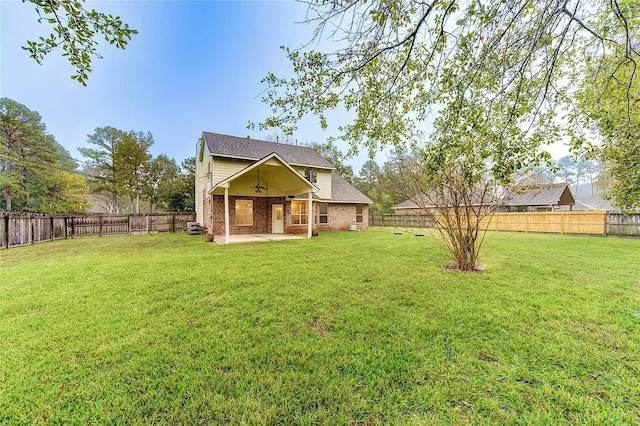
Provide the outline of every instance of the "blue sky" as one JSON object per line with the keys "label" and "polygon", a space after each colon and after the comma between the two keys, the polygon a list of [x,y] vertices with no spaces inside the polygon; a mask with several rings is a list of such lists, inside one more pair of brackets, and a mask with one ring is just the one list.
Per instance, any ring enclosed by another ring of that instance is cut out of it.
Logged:
{"label": "blue sky", "polygon": [[[270,70],[280,76],[291,76],[291,66],[280,46],[299,47],[309,42],[312,28],[301,23],[305,19],[306,5],[293,1],[91,1],[86,6],[119,16],[132,27],[139,31],[124,51],[103,44],[99,47],[104,59],[95,59],[87,88],[70,79],[74,70],[58,52],[49,55],[40,66],[30,59],[21,46],[50,32],[48,26],[37,24],[37,16],[32,5],[18,0],[1,0],[0,5],[0,96],[11,98],[40,113],[50,133],[76,158],[81,158],[77,147],[89,147],[86,137],[98,127],[110,126],[125,130],[151,131],[156,142],[151,150],[154,156],[163,153],[179,162],[195,154],[195,145],[203,130],[262,139],[271,132],[249,131],[246,127],[249,121],[259,122],[269,115],[269,108],[259,100],[266,86],[259,82]],[[330,128],[324,132],[313,118],[305,119],[294,137],[301,143],[324,142],[330,136],[337,136],[337,126],[346,122],[345,114],[339,111],[330,115]],[[364,153],[350,161],[357,173],[367,158]],[[381,166],[386,159],[386,153],[375,156]]]}
{"label": "blue sky", "polygon": [[[35,63],[22,48],[26,41],[47,34],[49,28],[36,22],[37,17],[32,4],[12,0],[0,2],[0,72],[0,96],[11,98],[40,113],[49,132],[76,158],[81,158],[77,147],[88,147],[87,138],[97,127],[111,126],[125,130],[150,131],[154,137],[153,156],[163,153],[179,162],[195,154],[195,145],[203,130],[262,139],[270,132],[250,131],[246,128],[248,121],[260,122],[270,112],[259,98],[266,86],[259,82],[270,71],[283,75],[290,73],[290,65],[280,46],[299,47],[309,41],[312,28],[300,23],[305,17],[306,5],[290,1],[113,1],[88,2],[86,6],[119,16],[139,33],[123,51],[104,44],[99,49],[104,58],[94,60],[87,88],[70,79],[73,69],[57,52],[46,57],[42,65]],[[325,133],[313,118],[304,121],[295,138],[300,142],[324,142],[329,136],[337,134],[337,123]],[[363,155],[353,160],[356,172],[367,157]],[[381,164],[385,160],[383,156],[377,159]]]}

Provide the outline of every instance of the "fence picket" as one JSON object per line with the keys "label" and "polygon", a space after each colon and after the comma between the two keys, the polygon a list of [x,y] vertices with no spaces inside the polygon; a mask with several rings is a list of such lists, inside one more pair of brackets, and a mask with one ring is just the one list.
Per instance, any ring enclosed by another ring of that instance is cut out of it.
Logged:
{"label": "fence picket", "polygon": [[154,232],[176,232],[185,227],[187,222],[195,221],[195,212],[157,213],[142,215],[109,215],[105,214],[93,215],[67,215],[63,216],[24,212],[0,212],[0,249],[4,249],[42,242],[85,236],[133,233],[137,230],[149,233]]}
{"label": "fence picket", "polygon": [[[566,212],[530,212],[496,213],[492,216],[483,219],[486,225],[484,228],[499,231],[532,232],[570,234],[607,235],[632,236],[640,236],[640,213],[630,214],[608,213],[604,211],[568,211]],[[390,215],[370,215],[369,220],[369,226],[381,226],[401,228],[426,228],[433,227],[433,216],[428,214],[421,214],[401,215],[394,214]]]}

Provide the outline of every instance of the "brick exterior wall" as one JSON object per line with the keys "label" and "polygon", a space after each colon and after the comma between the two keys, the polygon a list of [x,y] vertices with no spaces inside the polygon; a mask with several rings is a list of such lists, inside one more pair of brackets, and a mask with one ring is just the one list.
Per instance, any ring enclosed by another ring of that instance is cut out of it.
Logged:
{"label": "brick exterior wall", "polygon": [[[229,196],[229,214],[230,234],[247,234],[272,233],[272,204],[284,204],[284,234],[306,234],[308,230],[307,225],[292,225],[291,208],[291,201],[281,197],[261,197]],[[362,205],[363,221],[356,224],[356,204],[336,204],[328,203],[328,224],[314,224],[313,229],[318,232],[328,231],[349,230],[351,225],[355,223],[359,230],[366,230],[368,226],[368,205]],[[208,223],[209,234],[220,235],[225,234],[224,223],[224,195],[213,195],[212,223]],[[244,200],[253,200],[253,226],[235,226],[235,199]],[[318,205],[314,202],[314,212],[313,219],[315,223]],[[208,211],[205,207],[205,216]]]}
{"label": "brick exterior wall", "polygon": [[[262,197],[229,196],[229,216],[230,234],[249,234],[272,233],[272,204],[285,204],[285,197],[269,197],[271,198]],[[213,195],[213,213],[211,230],[214,235],[225,235],[224,207],[224,195]],[[253,226],[236,226],[235,215],[235,200],[253,200]]]}
{"label": "brick exterior wall", "polygon": [[358,230],[364,230],[368,229],[368,205],[362,205],[362,211],[363,221],[360,223],[356,223],[356,204],[329,204],[329,210],[328,208],[330,230],[349,230],[352,224],[356,224]]}
{"label": "brick exterior wall", "polygon": [[[368,205],[363,205],[363,223],[356,223],[356,204],[336,204],[328,203],[328,224],[321,224],[315,223],[317,211],[317,203],[314,203],[314,224],[313,229],[318,232],[329,231],[345,231],[349,230],[351,225],[355,223],[359,231],[368,229]],[[307,225],[291,225],[291,204],[289,201],[285,207],[286,220],[285,227],[285,233],[307,233]]]}

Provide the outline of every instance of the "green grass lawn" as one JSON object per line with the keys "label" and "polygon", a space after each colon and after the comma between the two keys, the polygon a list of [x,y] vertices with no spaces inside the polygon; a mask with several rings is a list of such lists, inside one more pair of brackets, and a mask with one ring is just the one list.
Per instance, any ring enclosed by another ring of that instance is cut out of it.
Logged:
{"label": "green grass lawn", "polygon": [[394,234],[392,229],[323,234],[310,240],[219,246],[185,235],[91,237],[0,251],[0,424],[223,424],[595,424],[640,424],[640,240],[506,233],[490,235],[481,259],[488,267],[483,274],[463,274],[441,267],[450,259],[444,248],[429,238]]}

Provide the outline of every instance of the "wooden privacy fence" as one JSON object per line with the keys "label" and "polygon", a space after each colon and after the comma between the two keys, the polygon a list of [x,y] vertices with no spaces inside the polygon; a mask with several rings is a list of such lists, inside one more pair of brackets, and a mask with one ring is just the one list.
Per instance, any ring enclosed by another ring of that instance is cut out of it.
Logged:
{"label": "wooden privacy fence", "polygon": [[[497,213],[483,220],[482,228],[495,231],[537,232],[546,233],[602,235],[640,236],[640,214],[614,214],[603,211],[564,211],[560,212],[535,212],[513,213]],[[433,215],[394,215],[370,216],[369,226],[387,226],[401,228],[426,228],[434,226]]]}
{"label": "wooden privacy fence", "polygon": [[607,235],[636,236],[640,237],[640,213],[632,214],[626,214],[612,213],[607,216]]}
{"label": "wooden privacy fence", "polygon": [[189,212],[142,214],[138,215],[102,214],[80,215],[57,215],[17,212],[0,212],[0,249],[22,246],[35,243],[84,236],[162,232],[181,232],[188,222],[195,222],[195,212]]}
{"label": "wooden privacy fence", "polygon": [[369,226],[397,227],[400,228],[429,228],[434,226],[434,219],[432,215],[403,215],[387,214],[385,215],[375,215],[369,216]]}
{"label": "wooden privacy fence", "polygon": [[503,231],[516,231],[549,233],[572,234],[606,235],[606,211],[564,211],[562,212],[534,212],[512,213],[497,213],[486,219],[484,224],[488,230]]}

